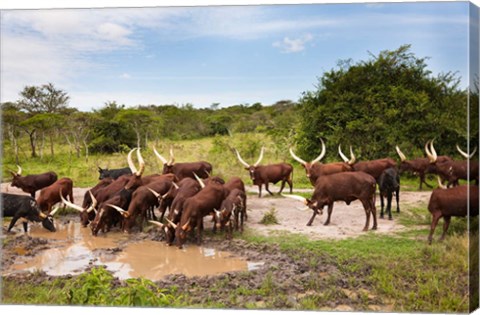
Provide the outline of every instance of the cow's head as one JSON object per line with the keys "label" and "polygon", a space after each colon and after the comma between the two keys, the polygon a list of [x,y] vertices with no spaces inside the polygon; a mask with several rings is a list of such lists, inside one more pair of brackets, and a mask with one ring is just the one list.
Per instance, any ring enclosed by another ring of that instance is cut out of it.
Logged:
{"label": "cow's head", "polygon": [[252,165],[249,164],[244,161],[237,150],[235,148],[235,152],[237,157],[240,162],[240,163],[244,165],[246,170],[248,170],[250,177],[253,180],[251,181],[255,181],[257,176],[256,171],[258,166],[263,158],[264,152],[264,147],[262,147],[261,150],[260,155],[257,161]]}
{"label": "cow's head", "polygon": [[11,185],[12,187],[16,187],[21,188],[22,185],[21,180],[22,176],[21,175],[22,169],[18,164],[17,167],[18,168],[17,172],[10,171],[10,172],[12,175],[12,180]]}
{"label": "cow's head", "polygon": [[181,224],[177,224],[175,230],[175,236],[178,248],[182,248],[186,241],[187,237],[187,233],[192,229],[191,220],[189,217],[188,219],[185,223]]}
{"label": "cow's head", "polygon": [[157,150],[153,146],[153,150],[158,159],[163,163],[163,169],[162,173],[165,174],[173,173],[173,168],[175,159],[173,153],[173,148],[170,148],[170,160],[167,161],[163,156],[159,154]]}
{"label": "cow's head", "polygon": [[[127,160],[129,166],[132,172],[132,175],[130,179],[125,186],[125,190],[135,189],[142,185],[141,178],[145,168],[145,163],[140,153],[140,148],[134,148],[128,153]],[[134,150],[137,150],[137,157],[139,164],[139,170],[137,170],[132,160],[131,156]]]}
{"label": "cow's head", "polygon": [[292,158],[301,163],[304,168],[306,172],[306,176],[309,178],[312,177],[312,170],[315,163],[320,162],[323,157],[324,157],[326,150],[325,145],[323,139],[320,139],[320,140],[322,144],[322,149],[320,155],[316,158],[311,161],[312,162],[307,162],[304,160],[300,158],[293,152],[292,148],[289,149]]}
{"label": "cow's head", "polygon": [[63,194],[61,189],[60,193],[60,197],[63,203],[70,208],[71,208],[78,211],[80,215],[80,221],[82,226],[85,227],[92,221],[94,220],[96,212],[96,207],[98,202],[89,189],[89,191],[88,191],[92,202],[91,203],[87,208],[84,208],[68,201],[63,197]]}
{"label": "cow's head", "polygon": [[288,195],[282,194],[282,196],[286,197],[300,201],[309,208],[315,212],[319,215],[322,215],[323,213],[323,209],[324,205],[319,203],[320,202],[311,199],[305,198],[301,196],[295,195]]}
{"label": "cow's head", "polygon": [[397,145],[396,147],[396,151],[400,158],[400,161],[399,170],[402,174],[402,172],[410,171],[412,168],[410,161],[408,161],[406,157]]}
{"label": "cow's head", "polygon": [[101,180],[105,178],[110,177],[109,171],[108,168],[103,169],[99,167],[98,168],[99,176],[99,180]]}
{"label": "cow's head", "polygon": [[53,217],[58,210],[59,206],[56,207],[47,215],[40,211],[38,207],[37,203],[32,200],[31,202],[31,206],[35,208],[38,212],[41,220],[42,226],[49,231],[54,232],[56,232],[56,229],[54,223]]}

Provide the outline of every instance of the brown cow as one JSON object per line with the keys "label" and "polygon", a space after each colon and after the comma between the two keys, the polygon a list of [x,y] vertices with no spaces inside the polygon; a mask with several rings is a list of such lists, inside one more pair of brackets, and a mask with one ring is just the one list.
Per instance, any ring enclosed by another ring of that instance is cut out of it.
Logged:
{"label": "brown cow", "polygon": [[[475,180],[478,184],[478,167],[474,168],[472,173],[469,167],[469,160],[459,161],[452,160],[443,162],[438,160],[438,156],[434,148],[433,143],[433,139],[425,144],[425,151],[430,161],[431,165],[435,166],[436,172],[443,180],[447,180],[447,187],[454,186],[459,186],[459,179],[468,180]],[[473,166],[474,163],[470,163]]]}
{"label": "brown cow", "polygon": [[[187,199],[195,195],[202,189],[198,181],[193,179],[189,177],[186,177],[179,182],[177,188],[173,184],[170,191],[164,195],[169,195],[173,198],[167,218],[167,224],[161,224],[155,221],[151,221],[149,222],[159,225],[163,231],[164,229],[166,241],[169,246],[174,242],[175,234],[176,224],[180,221],[183,210],[184,204]],[[163,199],[165,196],[157,196]]]}
{"label": "brown cow", "polygon": [[61,202],[61,194],[65,198],[69,198],[72,203],[74,203],[73,194],[73,181],[69,178],[65,178],[57,179],[57,181],[49,186],[42,189],[39,195],[36,200],[39,208],[42,212],[50,213],[54,204]]}
{"label": "brown cow", "polygon": [[173,148],[170,149],[170,160],[167,161],[162,155],[160,155],[154,147],[153,150],[155,154],[162,162],[164,166],[163,169],[163,174],[173,173],[179,181],[187,177],[194,179],[193,173],[196,173],[199,177],[203,178],[207,178],[212,172],[212,166],[209,162],[203,161],[183,163],[175,163],[175,159],[173,153]]}
{"label": "brown cow", "polygon": [[427,187],[432,188],[432,186],[428,184],[425,180],[425,176],[429,167],[430,163],[428,158],[417,158],[408,161],[406,157],[397,145],[396,150],[401,160],[399,168],[399,172],[403,173],[404,172],[410,172],[414,174],[419,176],[420,181],[419,186],[419,190],[422,190],[422,184],[424,183]]}
{"label": "brown cow", "polygon": [[[143,223],[149,208],[158,206],[160,205],[158,195],[167,193],[172,186],[173,181],[171,176],[164,177],[148,184],[140,187],[133,192],[132,197],[127,210],[125,210],[115,205],[107,204],[107,205],[112,207],[121,213],[124,218],[123,225],[123,231],[129,233],[136,222],[138,217],[140,219],[139,226],[143,226]],[[162,201],[163,208],[161,211],[161,216],[160,221],[162,221],[164,213],[168,204],[165,197]],[[155,194],[151,193],[155,191]]]}
{"label": "brown cow", "polygon": [[217,228],[223,230],[227,227],[226,237],[230,239],[232,238],[233,228],[238,231],[243,232],[243,226],[246,210],[246,196],[245,191],[235,188],[229,191],[227,197],[223,201],[220,207],[220,210],[215,210],[216,217],[217,221]]}
{"label": "brown cow", "polygon": [[473,216],[478,216],[479,212],[479,188],[477,185],[473,186],[467,185],[456,186],[451,188],[446,188],[441,182],[438,178],[439,188],[433,190],[429,201],[428,208],[429,212],[432,214],[432,220],[430,232],[428,238],[428,244],[432,243],[433,234],[440,218],[444,218],[443,232],[440,238],[441,241],[445,238],[450,222],[452,216],[458,217]]}
{"label": "brown cow", "polygon": [[325,145],[322,139],[320,139],[322,143],[322,150],[319,156],[310,162],[307,162],[296,155],[291,148],[289,150],[292,157],[297,161],[302,164],[306,172],[306,175],[309,179],[312,185],[315,186],[315,183],[319,176],[332,174],[342,172],[349,171],[353,170],[349,164],[342,162],[336,162],[324,164],[319,161],[324,157],[326,149],[325,150]]}
{"label": "brown cow", "polygon": [[396,162],[390,158],[386,158],[368,161],[364,161],[356,162],[356,159],[350,146],[350,150],[351,157],[350,161],[342,152],[339,144],[338,151],[343,160],[351,166],[353,171],[361,171],[369,174],[374,177],[377,182],[384,170],[391,167],[396,167]]}
{"label": "brown cow", "polygon": [[[210,214],[214,214],[214,210],[219,208],[226,195],[224,186],[225,182],[221,179],[217,177],[210,177],[209,181],[202,190],[192,197],[188,198],[184,203],[181,218],[178,224],[177,224],[175,236],[178,247],[181,248],[186,241],[187,233],[196,227],[197,243],[201,244],[202,240],[203,218],[204,217]],[[216,224],[214,224],[214,232],[216,229]]]}
{"label": "brown cow", "polygon": [[33,175],[35,174],[25,176],[21,176],[22,168],[17,164],[17,172],[10,171],[13,177],[12,178],[11,186],[20,188],[23,191],[30,194],[32,198],[35,198],[36,191],[46,187],[54,183],[57,179],[57,174],[54,172],[49,172]]}
{"label": "brown cow", "polygon": [[261,195],[262,185],[265,185],[265,188],[270,195],[274,195],[268,188],[269,183],[275,184],[281,180],[281,187],[279,193],[283,191],[286,181],[290,188],[290,193],[292,193],[293,183],[292,184],[293,166],[287,163],[283,163],[264,165],[259,165],[263,157],[264,151],[264,147],[262,147],[259,159],[258,158],[257,162],[251,165],[245,162],[241,157],[239,153],[235,148],[235,150],[238,160],[244,165],[246,170],[248,170],[254,185],[257,185],[259,188],[259,198]]}
{"label": "brown cow", "polygon": [[360,200],[364,208],[366,215],[366,222],[363,231],[367,231],[369,227],[370,214],[373,216],[373,222],[372,230],[377,229],[377,224],[375,202],[376,181],[372,176],[360,171],[357,172],[345,172],[319,177],[316,183],[314,191],[310,200],[300,196],[290,195],[283,195],[283,196],[299,200],[313,210],[313,214],[306,226],[311,226],[316,215],[323,214],[323,210],[324,206],[328,205],[328,216],[324,226],[329,224],[335,201],[345,201],[348,205],[355,200]]}

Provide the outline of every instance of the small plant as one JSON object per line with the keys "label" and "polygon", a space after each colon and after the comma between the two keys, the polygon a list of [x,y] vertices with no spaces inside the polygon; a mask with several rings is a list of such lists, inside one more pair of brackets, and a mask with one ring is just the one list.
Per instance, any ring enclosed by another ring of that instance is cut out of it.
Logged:
{"label": "small plant", "polygon": [[276,216],[276,210],[275,208],[271,208],[268,212],[265,213],[263,217],[259,223],[266,225],[270,225],[279,224],[279,222]]}

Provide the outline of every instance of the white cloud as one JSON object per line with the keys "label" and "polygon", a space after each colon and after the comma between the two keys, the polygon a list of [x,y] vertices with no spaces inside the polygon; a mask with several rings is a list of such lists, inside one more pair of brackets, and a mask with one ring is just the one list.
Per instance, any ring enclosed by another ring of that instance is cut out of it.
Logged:
{"label": "white cloud", "polygon": [[131,77],[128,73],[124,73],[120,75],[120,78],[123,79],[130,79]]}
{"label": "white cloud", "polygon": [[313,40],[313,36],[311,34],[307,34],[298,38],[292,39],[288,38],[290,37],[285,37],[282,41],[278,41],[273,43],[273,46],[280,49],[283,53],[296,53],[305,50],[305,45],[309,42]]}

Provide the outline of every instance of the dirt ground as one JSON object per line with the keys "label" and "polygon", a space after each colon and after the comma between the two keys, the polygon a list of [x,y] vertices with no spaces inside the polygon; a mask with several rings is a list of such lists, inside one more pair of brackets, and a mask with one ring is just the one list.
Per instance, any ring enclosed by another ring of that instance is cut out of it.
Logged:
{"label": "dirt ground", "polygon": [[[218,251],[227,251],[250,261],[262,262],[259,268],[247,274],[243,273],[229,272],[214,276],[188,277],[176,274],[170,275],[156,282],[164,288],[174,284],[180,292],[192,297],[191,303],[202,303],[203,299],[208,299],[210,293],[206,288],[219,281],[225,281],[233,288],[243,286],[253,289],[260,288],[267,274],[272,276],[278,289],[289,298],[272,302],[264,301],[262,296],[251,296],[242,300],[231,301],[228,295],[218,297],[226,306],[235,308],[243,307],[248,303],[262,309],[268,306],[280,309],[297,308],[299,300],[310,294],[317,294],[305,289],[305,283],[311,282],[312,277],[325,284],[325,290],[331,290],[332,280],[325,281],[321,279],[335,279],[334,288],[343,292],[333,301],[328,301],[321,309],[326,310],[349,311],[355,310],[382,311],[393,311],[391,302],[383,301],[363,288],[368,297],[368,301],[353,298],[353,289],[346,284],[334,264],[320,264],[312,266],[308,257],[294,258],[280,252],[274,245],[254,245],[238,239],[227,241],[217,238],[204,237],[203,246],[213,248]],[[277,195],[278,187],[273,187],[274,196],[264,195],[260,198],[255,194],[248,194],[247,200],[248,218],[245,227],[256,233],[267,235],[277,232],[289,232],[303,234],[312,239],[341,239],[361,235],[365,220],[365,213],[360,202],[354,201],[348,206],[342,202],[335,203],[330,225],[323,226],[326,216],[326,208],[322,216],[317,216],[312,226],[305,226],[312,214],[301,202]],[[2,249],[2,264],[4,271],[17,262],[17,256],[22,253],[27,259],[35,257],[43,251],[56,246],[54,240],[24,236],[21,224],[17,225],[12,233],[6,233],[7,224],[3,222],[2,237],[10,239]],[[128,236],[127,241],[115,248],[99,250],[109,255],[121,253],[129,243],[144,240],[163,241],[158,229],[151,229],[146,232],[138,232]],[[426,205],[431,192],[401,192],[401,207]],[[393,212],[394,220],[378,219],[378,230],[372,233],[387,234],[405,229],[399,222],[396,212]],[[19,281],[41,281],[51,279],[51,275],[39,273],[3,273],[2,277]],[[259,223],[266,212],[273,210],[280,224],[266,225]],[[74,200],[76,204],[81,204],[87,188],[74,188]],[[80,219],[75,214],[70,216],[55,218],[60,225]],[[19,190],[11,187],[8,183],[3,183],[0,191],[18,194],[26,194]],[[257,187],[248,187],[248,192],[257,193]],[[377,217],[380,211],[380,203],[377,197]],[[205,220],[206,229],[211,222]],[[397,204],[393,202],[394,210]],[[88,265],[82,270],[88,270]]]}
{"label": "dirt ground", "polygon": [[[261,198],[256,194],[258,191],[256,187],[247,187],[248,191],[255,194],[248,194],[247,201],[248,220],[245,226],[263,235],[268,235],[277,231],[303,234],[313,239],[342,239],[361,235],[366,219],[365,213],[361,204],[358,200],[347,206],[343,201],[335,203],[332,214],[331,221],[327,227],[323,225],[327,217],[326,206],[322,216],[317,215],[311,227],[306,225],[313,213],[299,201],[282,197],[277,194],[279,187],[270,188],[274,195],[273,197],[264,191]],[[408,191],[400,193],[400,210],[404,207],[426,205],[431,192]],[[376,233],[381,234],[395,232],[405,228],[396,220],[378,219],[378,227]],[[280,224],[266,225],[259,223],[264,215],[273,209]],[[74,190],[74,203],[81,205],[88,188],[76,188]],[[10,183],[1,183],[1,191],[17,194],[26,194],[18,188],[10,187]],[[392,216],[396,217],[396,202],[392,200]],[[376,205],[378,218],[380,213],[380,201],[377,195]],[[311,192],[310,188],[293,191]],[[374,223],[370,218],[370,229]]]}

